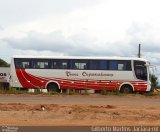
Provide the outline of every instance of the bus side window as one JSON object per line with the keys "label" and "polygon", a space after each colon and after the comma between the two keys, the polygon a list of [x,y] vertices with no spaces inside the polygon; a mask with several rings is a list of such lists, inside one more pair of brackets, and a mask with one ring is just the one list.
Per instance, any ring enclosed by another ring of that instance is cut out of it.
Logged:
{"label": "bus side window", "polygon": [[29,62],[22,62],[22,68],[29,68]]}
{"label": "bus side window", "polygon": [[58,66],[56,61],[55,60],[52,64],[52,68],[55,69],[59,68],[58,67]]}
{"label": "bus side window", "polygon": [[118,70],[124,70],[124,64],[118,64]]}
{"label": "bus side window", "polygon": [[46,62],[45,61],[44,68],[46,69],[50,68],[49,67],[48,63]]}
{"label": "bus side window", "polygon": [[90,60],[89,63],[89,70],[98,70],[99,66],[99,61],[95,60]]}
{"label": "bus side window", "polygon": [[29,68],[29,65],[27,64],[25,64],[24,68]]}
{"label": "bus side window", "polygon": [[111,61],[109,61],[109,70],[117,70],[118,68],[117,61],[115,60]]}
{"label": "bus side window", "polygon": [[73,65],[73,69],[77,69],[77,67],[75,63]]}
{"label": "bus side window", "polygon": [[127,60],[119,60],[118,63],[118,70],[129,71],[131,71],[131,61]]}
{"label": "bus side window", "polygon": [[17,63],[16,66],[16,68],[23,68],[22,64],[21,63]]}
{"label": "bus side window", "polygon": [[107,64],[108,66],[108,62],[106,60],[102,60],[100,61],[99,62],[99,68],[96,70],[107,70],[108,68]]}
{"label": "bus side window", "polygon": [[67,69],[67,62],[63,62],[62,64],[62,68],[65,69]]}

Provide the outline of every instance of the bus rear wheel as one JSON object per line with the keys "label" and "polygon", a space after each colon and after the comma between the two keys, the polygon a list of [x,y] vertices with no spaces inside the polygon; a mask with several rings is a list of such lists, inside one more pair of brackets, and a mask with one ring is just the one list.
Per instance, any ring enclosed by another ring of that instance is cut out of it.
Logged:
{"label": "bus rear wheel", "polygon": [[133,90],[131,86],[129,85],[123,85],[121,88],[120,92],[123,93],[127,93],[125,94],[132,93],[133,93]]}
{"label": "bus rear wheel", "polygon": [[49,83],[47,86],[48,93],[49,92],[60,92],[60,90],[57,84],[55,83]]}

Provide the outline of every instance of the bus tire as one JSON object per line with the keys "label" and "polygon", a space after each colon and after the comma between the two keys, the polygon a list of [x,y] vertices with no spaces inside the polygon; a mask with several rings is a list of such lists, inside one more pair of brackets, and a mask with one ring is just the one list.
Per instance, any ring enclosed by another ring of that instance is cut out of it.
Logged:
{"label": "bus tire", "polygon": [[131,85],[126,84],[122,86],[120,90],[121,93],[127,93],[125,94],[132,93],[133,93],[133,89]]}
{"label": "bus tire", "polygon": [[49,92],[60,92],[59,86],[55,83],[49,83],[47,86],[48,93]]}

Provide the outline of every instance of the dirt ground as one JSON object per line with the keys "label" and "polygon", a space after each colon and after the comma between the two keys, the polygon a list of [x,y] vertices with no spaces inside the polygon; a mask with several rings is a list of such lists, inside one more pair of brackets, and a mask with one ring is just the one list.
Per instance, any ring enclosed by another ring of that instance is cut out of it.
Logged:
{"label": "dirt ground", "polygon": [[44,95],[0,95],[0,125],[33,126],[97,126],[107,126],[111,126],[115,125],[117,126],[121,125],[134,126],[160,126],[160,95],[153,96],[135,95],[105,95],[93,94],[91,95],[50,95],[52,96]]}

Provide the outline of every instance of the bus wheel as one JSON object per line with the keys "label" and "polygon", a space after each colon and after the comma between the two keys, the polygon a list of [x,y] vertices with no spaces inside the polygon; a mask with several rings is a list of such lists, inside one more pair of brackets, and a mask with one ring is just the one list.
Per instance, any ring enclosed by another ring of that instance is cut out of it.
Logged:
{"label": "bus wheel", "polygon": [[120,90],[121,93],[127,93],[125,94],[132,93],[133,93],[133,90],[131,86],[129,85],[123,85]]}
{"label": "bus wheel", "polygon": [[58,85],[55,83],[49,83],[47,86],[48,93],[49,92],[60,92]]}

